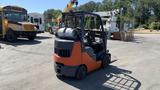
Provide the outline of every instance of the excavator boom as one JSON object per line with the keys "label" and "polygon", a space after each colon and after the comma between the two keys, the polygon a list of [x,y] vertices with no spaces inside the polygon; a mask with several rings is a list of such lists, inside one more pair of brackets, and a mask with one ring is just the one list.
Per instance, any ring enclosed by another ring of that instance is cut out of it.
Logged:
{"label": "excavator boom", "polygon": [[78,0],[71,0],[69,4],[67,4],[67,5],[63,12],[69,12],[73,7],[73,5],[78,5]]}
{"label": "excavator boom", "polygon": [[[73,6],[76,5],[77,7],[78,3],[78,0],[71,0],[67,5],[65,9],[64,8],[63,12],[70,12],[68,11],[72,10]],[[59,23],[61,19],[62,15],[59,15],[58,19],[57,17],[57,22]]]}

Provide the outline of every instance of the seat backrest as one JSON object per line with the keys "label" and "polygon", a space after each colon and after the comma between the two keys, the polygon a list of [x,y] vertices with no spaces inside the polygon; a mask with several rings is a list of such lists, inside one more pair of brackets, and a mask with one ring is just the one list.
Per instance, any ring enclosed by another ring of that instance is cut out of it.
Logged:
{"label": "seat backrest", "polygon": [[86,46],[85,49],[85,50],[90,56],[96,60],[96,54],[95,54],[93,49],[90,47]]}

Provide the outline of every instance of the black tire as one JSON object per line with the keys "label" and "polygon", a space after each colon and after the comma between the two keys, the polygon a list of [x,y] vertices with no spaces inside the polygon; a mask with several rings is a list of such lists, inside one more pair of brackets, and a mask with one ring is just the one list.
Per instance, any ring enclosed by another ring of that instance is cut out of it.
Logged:
{"label": "black tire", "polygon": [[87,74],[87,70],[85,66],[80,66],[77,70],[75,78],[79,80],[81,80],[85,78]]}
{"label": "black tire", "polygon": [[27,38],[31,41],[34,40],[36,36],[30,36]]}
{"label": "black tire", "polygon": [[110,64],[111,60],[111,55],[109,54],[105,54],[103,57],[101,67],[104,68],[108,66]]}
{"label": "black tire", "polygon": [[111,61],[111,54],[109,53],[107,54],[108,58],[108,62],[110,65]]}
{"label": "black tire", "polygon": [[60,79],[64,79],[65,76],[64,75],[56,74],[57,78]]}
{"label": "black tire", "polygon": [[36,34],[30,34],[29,36],[28,34],[28,39],[32,41],[33,40],[36,38]]}
{"label": "black tire", "polygon": [[49,28],[49,32],[50,34],[54,34],[53,30],[51,29],[53,28]]}
{"label": "black tire", "polygon": [[17,41],[17,37],[14,31],[10,29],[8,29],[6,33],[5,38],[8,42],[12,42],[13,43]]}

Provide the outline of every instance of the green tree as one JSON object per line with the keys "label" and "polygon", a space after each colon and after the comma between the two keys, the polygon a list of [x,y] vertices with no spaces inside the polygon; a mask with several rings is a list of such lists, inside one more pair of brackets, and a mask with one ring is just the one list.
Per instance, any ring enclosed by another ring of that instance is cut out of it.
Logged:
{"label": "green tree", "polygon": [[160,19],[160,1],[158,0],[151,0],[150,3],[151,8],[152,6],[151,10],[153,10],[154,14],[159,21]]}
{"label": "green tree", "polygon": [[114,9],[114,2],[113,4],[112,0],[103,0],[102,3],[102,7],[103,11],[112,11],[110,10]]}
{"label": "green tree", "polygon": [[98,11],[99,7],[100,7],[101,3],[97,3],[93,1],[91,1],[87,3],[78,7],[77,8],[78,11],[84,11],[93,12]]}
{"label": "green tree", "polygon": [[[76,8],[74,8],[74,10],[83,11],[93,12],[104,11],[109,11],[117,9],[122,9],[123,7],[123,11],[119,11],[122,12],[118,15],[117,15],[119,19],[117,20],[123,21],[127,21],[136,23],[136,26],[143,25],[149,25],[150,23],[160,21],[160,0],[104,0],[101,2],[96,2],[92,1],[88,2],[85,4],[81,5]],[[61,11],[60,10],[50,9],[46,11],[45,10],[44,15],[45,19],[56,19],[61,13]]]}
{"label": "green tree", "polygon": [[60,16],[62,12],[61,10],[49,9],[44,12],[44,16],[45,20],[55,19],[58,18],[59,14]]}
{"label": "green tree", "polygon": [[136,19],[139,23],[140,24],[147,24],[148,21],[151,15],[150,7],[149,4],[148,0],[138,0],[136,10]]}

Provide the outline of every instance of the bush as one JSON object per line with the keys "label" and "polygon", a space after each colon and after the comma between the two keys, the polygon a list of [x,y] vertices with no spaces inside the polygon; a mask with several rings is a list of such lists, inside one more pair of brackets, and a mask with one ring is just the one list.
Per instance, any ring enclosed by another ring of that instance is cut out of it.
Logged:
{"label": "bush", "polygon": [[157,25],[157,29],[160,30],[160,22],[158,22]]}
{"label": "bush", "polygon": [[152,22],[149,26],[150,29],[155,29],[156,27],[156,26],[155,22]]}
{"label": "bush", "polygon": [[149,29],[148,25],[146,24],[144,24],[137,27],[140,28]]}
{"label": "bush", "polygon": [[149,29],[148,25],[145,24],[141,26],[144,28],[145,29]]}
{"label": "bush", "polygon": [[159,30],[160,30],[160,22],[152,22],[149,26],[150,29]]}

